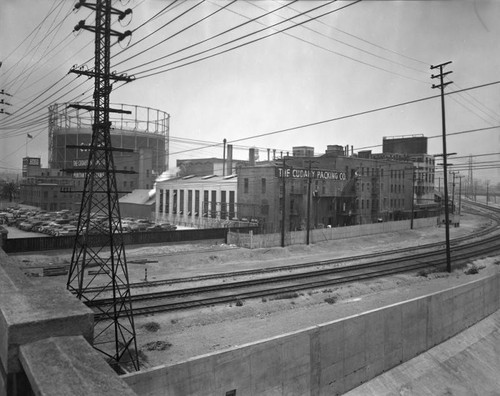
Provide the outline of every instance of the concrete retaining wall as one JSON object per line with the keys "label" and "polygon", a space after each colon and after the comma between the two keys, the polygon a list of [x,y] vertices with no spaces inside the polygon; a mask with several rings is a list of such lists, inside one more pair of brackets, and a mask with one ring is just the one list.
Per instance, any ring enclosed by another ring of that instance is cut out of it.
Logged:
{"label": "concrete retaining wall", "polygon": [[140,395],[194,396],[225,395],[236,389],[236,396],[288,395],[332,395],[341,394],[444,341],[499,309],[500,274],[443,291],[292,333],[216,353],[204,355],[170,366],[163,366],[122,377]]}
{"label": "concrete retaining wall", "polygon": [[[411,220],[403,220],[381,223],[376,223],[341,227],[310,230],[310,243],[317,243],[331,240],[335,240],[384,233],[396,232],[410,229],[411,225]],[[228,235],[228,243],[247,248],[265,248],[281,246],[281,233],[272,234],[254,235],[246,233],[239,233],[231,231]],[[306,244],[306,231],[292,231],[285,234],[285,245]],[[414,229],[436,226],[438,220],[436,217],[426,218],[414,219]]]}
{"label": "concrete retaining wall", "polygon": [[102,354],[93,349],[90,343],[93,339],[93,312],[63,287],[49,283],[42,285],[31,281],[18,269],[7,255],[0,248],[0,396],[23,396],[36,394],[42,396],[83,395],[122,396],[135,394],[111,368],[106,364]]}

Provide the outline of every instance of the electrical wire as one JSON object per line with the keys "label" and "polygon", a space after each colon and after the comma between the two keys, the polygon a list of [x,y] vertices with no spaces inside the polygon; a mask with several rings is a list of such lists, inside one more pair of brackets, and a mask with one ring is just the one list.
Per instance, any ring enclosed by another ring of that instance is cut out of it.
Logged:
{"label": "electrical wire", "polygon": [[[269,15],[280,9],[287,7],[289,5],[284,5],[284,6],[277,8],[243,23],[237,25],[219,33],[205,39],[193,44],[161,57],[159,57],[152,61],[146,62],[138,67],[143,67],[150,64],[167,58],[190,49],[207,42],[212,40],[223,35],[247,25],[259,19]],[[132,70],[132,68],[124,71],[126,72]],[[299,0],[290,0],[294,2]],[[154,70],[157,68],[152,69],[150,70]]]}
{"label": "electrical wire", "polygon": [[[401,77],[430,85],[431,83],[426,81],[407,76],[372,64],[330,49],[324,47],[318,44],[294,35],[290,33],[283,33],[286,35],[311,45],[315,47],[356,62],[392,74],[397,75]],[[308,26],[302,26],[302,28],[323,37],[354,49],[377,58],[411,70],[423,74],[428,74],[427,71],[420,70],[385,57],[376,54],[325,34],[314,29]],[[250,4],[257,8],[264,9],[255,2],[251,2]],[[245,15],[232,10],[230,11],[245,18]],[[280,18],[284,19],[286,18],[278,15]],[[292,9],[294,8],[290,7],[288,8]]]}
{"label": "electrical wire", "polygon": [[[228,7],[236,2],[238,0],[233,0],[228,2],[225,6],[216,10],[210,14],[189,25],[186,27],[169,36],[163,40],[148,48],[114,65],[115,67],[140,55],[160,45],[193,27],[206,20],[210,18],[214,15]],[[145,65],[142,63],[141,67]],[[189,11],[192,9],[188,10]]]}
{"label": "electrical wire", "polygon": [[[298,17],[302,15],[300,14],[292,17],[284,21],[278,22],[272,25],[237,38],[224,43],[217,46],[177,60],[163,65],[136,73],[136,78],[139,79],[146,78],[170,71],[209,59],[245,46],[271,37],[275,35],[309,22],[316,18],[320,18],[329,14],[336,12],[360,2],[362,0],[357,0],[352,3],[327,12],[310,19],[305,20],[301,22],[270,34],[235,46],[211,55],[208,55],[198,59],[184,63],[184,64],[172,67],[165,70],[155,72],[143,75],[142,74],[151,72],[151,71],[177,63],[179,63],[192,58],[217,49],[241,40],[269,29]],[[338,0],[332,0],[314,8],[308,12],[320,9],[337,1]]]}
{"label": "electrical wire", "polygon": [[[56,8],[56,0],[54,0],[53,4],[49,11],[42,21],[35,27],[33,29],[29,35],[13,50],[3,59],[3,63],[14,54],[22,45],[27,40],[34,34],[39,31],[41,27],[50,16],[54,12]],[[16,67],[21,61],[28,51],[28,49],[26,49],[23,55],[19,59],[19,60],[9,67],[4,71],[4,76]],[[33,41],[34,37],[32,37],[30,45]],[[60,3],[65,0],[60,0]]]}

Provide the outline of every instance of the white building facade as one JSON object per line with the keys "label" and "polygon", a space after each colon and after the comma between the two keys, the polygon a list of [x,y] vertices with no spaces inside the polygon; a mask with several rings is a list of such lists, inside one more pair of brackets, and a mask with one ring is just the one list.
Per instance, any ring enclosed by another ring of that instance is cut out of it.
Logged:
{"label": "white building facade", "polygon": [[219,176],[215,175],[201,176],[193,175],[156,182],[156,202],[155,219],[156,223],[168,223],[198,228],[221,227],[228,226],[233,219],[237,219],[237,175]]}

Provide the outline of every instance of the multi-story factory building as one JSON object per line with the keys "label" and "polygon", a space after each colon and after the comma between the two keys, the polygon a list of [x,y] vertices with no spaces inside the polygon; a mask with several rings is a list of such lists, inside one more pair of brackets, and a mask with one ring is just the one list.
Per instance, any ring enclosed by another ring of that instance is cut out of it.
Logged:
{"label": "multi-story factory building", "polygon": [[[241,167],[238,174],[238,206],[240,215],[255,218],[269,232],[278,232],[285,220],[285,230],[298,230],[305,229],[308,221],[311,228],[344,226],[349,225],[401,219],[408,216],[412,207],[412,165],[410,161],[374,159],[370,157],[349,156],[347,148],[335,145],[328,148],[323,156],[306,156],[296,155],[277,161],[275,165]],[[286,211],[283,216],[283,204]]]}
{"label": "multi-story factory building", "polygon": [[[206,158],[203,162],[215,161],[228,177],[216,173],[208,176],[190,175],[169,180],[158,184],[160,194],[157,198],[157,218],[173,220],[188,216],[199,216],[227,220],[248,220],[258,224],[264,232],[280,232],[283,226],[288,231],[310,228],[333,227],[407,219],[431,214],[437,208],[434,199],[434,158],[426,153],[426,138],[418,136],[417,150],[425,150],[417,154],[411,147],[414,138],[391,138],[398,141],[397,150],[406,152],[393,152],[389,149],[383,153],[373,154],[369,151],[362,151],[355,154],[346,147],[335,145],[328,146],[324,154],[316,156],[313,147],[303,146],[293,148],[293,155],[261,162],[256,161],[255,152],[250,148],[248,161],[241,161],[235,168],[223,161]],[[226,211],[227,195],[218,192],[224,189],[218,185],[225,177],[229,179],[234,192],[234,211]],[[185,169],[196,169],[196,167],[183,162]],[[196,201],[196,191],[203,195]],[[207,167],[212,171],[216,170],[215,165]],[[405,143],[411,146],[405,149]]]}

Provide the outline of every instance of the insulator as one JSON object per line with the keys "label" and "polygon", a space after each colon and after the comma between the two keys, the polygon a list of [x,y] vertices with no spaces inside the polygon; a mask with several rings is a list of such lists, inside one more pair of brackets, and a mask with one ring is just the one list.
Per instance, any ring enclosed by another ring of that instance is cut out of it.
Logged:
{"label": "insulator", "polygon": [[81,8],[81,6],[87,1],[85,0],[80,0],[75,4],[74,9],[76,9],[77,10]]}
{"label": "insulator", "polygon": [[80,20],[78,24],[76,25],[74,29],[75,31],[79,31],[81,29],[85,26],[85,20]]}
{"label": "insulator", "polygon": [[120,34],[118,38],[118,42],[120,42],[126,38],[126,37],[131,36],[132,32],[129,30],[125,31],[124,33]]}
{"label": "insulator", "polygon": [[121,21],[122,20],[128,15],[132,13],[132,10],[129,8],[128,8],[120,14],[118,19]]}

